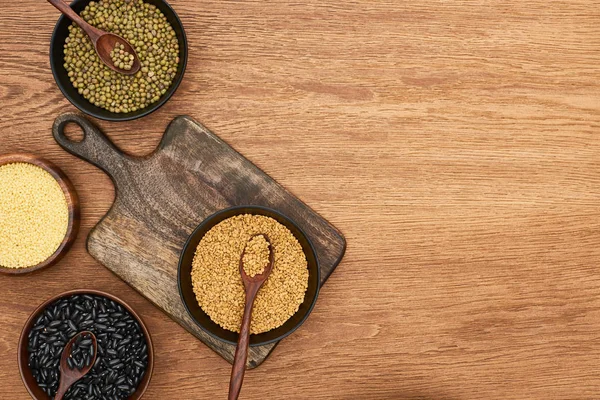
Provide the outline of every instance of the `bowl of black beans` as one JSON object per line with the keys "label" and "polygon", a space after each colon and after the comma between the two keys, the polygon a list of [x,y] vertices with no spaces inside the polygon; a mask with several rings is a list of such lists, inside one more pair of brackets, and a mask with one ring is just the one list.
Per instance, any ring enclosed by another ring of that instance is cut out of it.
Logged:
{"label": "bowl of black beans", "polygon": [[[64,399],[69,400],[81,399],[94,400],[140,399],[149,385],[153,369],[153,348],[149,332],[141,319],[129,305],[112,295],[100,291],[90,290],[75,290],[63,293],[48,300],[39,306],[31,315],[23,328],[19,342],[18,364],[23,382],[33,399],[40,400],[52,400],[57,390],[60,378],[59,365],[63,349],[70,339],[82,332],[92,332],[96,339],[96,358],[90,372],[74,384],[67,392]],[[74,359],[74,368],[82,367],[86,362],[86,358]]]}

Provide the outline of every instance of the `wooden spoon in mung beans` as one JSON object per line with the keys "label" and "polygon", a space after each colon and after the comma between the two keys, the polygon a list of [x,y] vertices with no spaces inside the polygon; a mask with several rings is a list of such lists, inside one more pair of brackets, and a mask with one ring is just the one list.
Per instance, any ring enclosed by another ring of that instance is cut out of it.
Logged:
{"label": "wooden spoon in mung beans", "polygon": [[[89,37],[101,61],[111,69],[123,75],[134,75],[141,69],[141,63],[133,47],[122,37],[113,33],[103,31],[89,24],[82,18],[67,4],[62,0],[46,0],[79,26]],[[123,45],[124,49],[133,56],[133,62],[130,69],[124,69],[114,64],[110,54],[117,44]]]}

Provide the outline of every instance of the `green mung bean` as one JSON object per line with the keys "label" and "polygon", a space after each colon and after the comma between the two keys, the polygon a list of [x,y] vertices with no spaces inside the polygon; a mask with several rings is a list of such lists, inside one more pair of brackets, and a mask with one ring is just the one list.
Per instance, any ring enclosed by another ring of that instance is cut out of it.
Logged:
{"label": "green mung bean", "polygon": [[116,43],[113,49],[110,54],[113,65],[117,67],[128,71],[132,68],[134,61],[135,55],[131,54],[125,50],[125,46],[121,43]]}

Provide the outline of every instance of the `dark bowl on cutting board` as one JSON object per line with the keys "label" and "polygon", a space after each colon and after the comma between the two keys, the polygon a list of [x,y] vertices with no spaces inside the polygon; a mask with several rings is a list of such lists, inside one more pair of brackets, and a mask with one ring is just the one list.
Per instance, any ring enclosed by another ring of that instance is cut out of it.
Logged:
{"label": "dark bowl on cutting board", "polygon": [[279,341],[298,329],[308,317],[316,302],[320,286],[320,272],[318,260],[313,245],[299,226],[286,216],[272,209],[258,206],[237,206],[222,210],[208,217],[192,232],[181,253],[178,269],[178,278],[180,295],[186,309],[193,320],[201,329],[213,337],[233,345],[237,344],[238,334],[223,328],[211,320],[198,304],[193,289],[191,278],[192,263],[197,246],[204,235],[214,226],[225,219],[242,214],[263,215],[274,219],[289,229],[301,245],[305,254],[309,271],[309,281],[304,301],[300,306],[298,311],[280,327],[264,333],[250,335],[250,346],[259,346]]}
{"label": "dark bowl on cutting board", "polygon": [[[145,3],[153,4],[164,14],[176,33],[179,43],[180,61],[176,75],[171,85],[167,91],[157,102],[137,111],[128,113],[114,113],[96,106],[83,97],[71,83],[64,65],[64,44],[69,32],[67,27],[73,22],[64,16],[59,18],[52,35],[50,46],[50,64],[55,81],[65,97],[76,107],[88,115],[101,119],[111,121],[124,121],[136,119],[147,115],[158,109],[167,102],[177,89],[183,79],[187,63],[188,47],[186,35],[181,21],[171,6],[165,0],[144,0]],[[70,6],[79,14],[92,0],[75,0]]]}
{"label": "dark bowl on cutting board", "polygon": [[140,316],[134,311],[132,307],[119,298],[108,293],[96,290],[84,289],[79,289],[61,293],[49,299],[37,307],[32,313],[26,322],[23,328],[19,339],[18,348],[18,364],[22,380],[28,392],[34,400],[50,400],[50,398],[38,385],[28,365],[29,357],[28,343],[29,339],[28,336],[38,316],[50,305],[59,299],[76,295],[87,294],[101,296],[105,297],[119,304],[130,313],[139,324],[141,329],[144,334],[148,350],[148,363],[144,376],[133,395],[131,395],[127,400],[136,400],[140,399],[148,388],[153,372],[154,352],[151,337],[149,331]]}

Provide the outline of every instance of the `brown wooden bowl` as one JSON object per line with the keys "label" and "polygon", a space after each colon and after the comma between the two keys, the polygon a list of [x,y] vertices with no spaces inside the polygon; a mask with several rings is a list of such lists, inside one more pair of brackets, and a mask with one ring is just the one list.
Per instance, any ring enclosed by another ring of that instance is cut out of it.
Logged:
{"label": "brown wooden bowl", "polygon": [[56,166],[52,163],[40,157],[31,154],[21,153],[8,154],[0,155],[0,166],[15,163],[27,163],[35,165],[42,168],[53,176],[59,184],[64,193],[67,204],[69,217],[67,231],[62,242],[54,253],[44,261],[36,265],[22,268],[11,268],[0,266],[0,273],[16,275],[30,273],[48,267],[57,263],[67,252],[75,240],[78,233],[80,222],[80,209],[78,196],[74,187],[66,175]]}
{"label": "brown wooden bowl", "polygon": [[144,334],[148,349],[148,365],[144,376],[133,395],[129,397],[129,400],[136,400],[140,399],[148,388],[153,373],[154,355],[154,350],[150,334],[148,329],[139,315],[125,302],[121,299],[115,296],[102,291],[87,289],[78,289],[65,292],[57,295],[49,299],[36,308],[25,323],[20,336],[18,346],[18,364],[22,380],[31,397],[35,400],[50,400],[50,398],[38,385],[30,370],[28,363],[29,354],[28,349],[28,335],[35,322],[36,318],[52,303],[62,298],[78,294],[86,294],[103,296],[118,303],[126,309],[136,320],[139,324]]}

